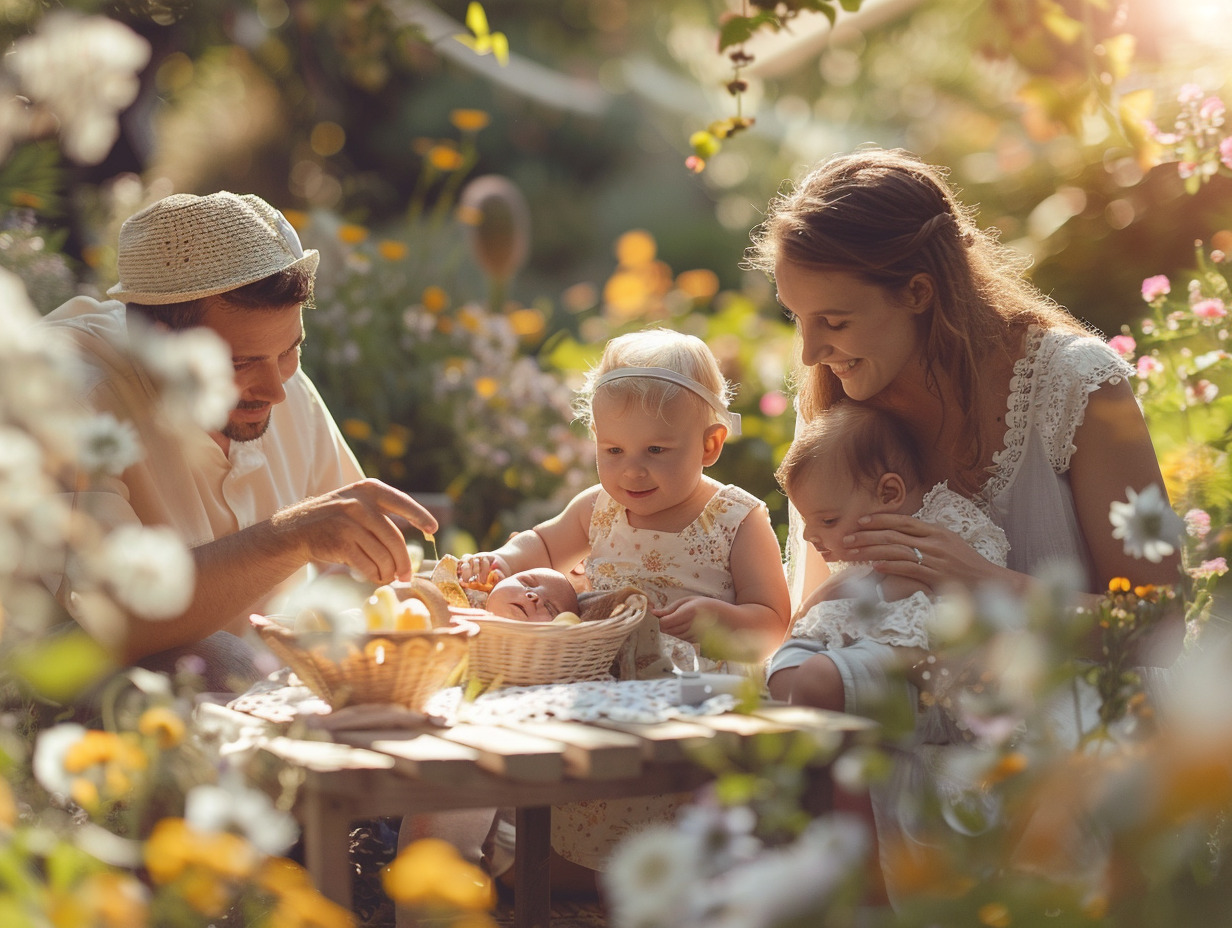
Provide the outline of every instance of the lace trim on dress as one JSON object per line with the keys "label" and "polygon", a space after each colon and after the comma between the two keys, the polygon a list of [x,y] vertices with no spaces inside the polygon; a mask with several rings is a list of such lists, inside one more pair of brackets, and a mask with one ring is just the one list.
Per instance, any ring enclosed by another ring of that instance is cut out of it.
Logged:
{"label": "lace trim on dress", "polygon": [[946,481],[933,486],[926,494],[916,517],[924,521],[943,526],[958,535],[987,560],[999,566],[1005,566],[1010,544],[1005,534],[975,502],[949,489]]}
{"label": "lace trim on dress", "polygon": [[824,601],[817,604],[795,623],[790,636],[821,642],[828,650],[840,649],[862,639],[870,639],[894,646],[913,647],[928,647],[928,627],[933,609],[932,604],[924,592],[915,592],[908,598],[892,602],[876,602],[855,598]]}
{"label": "lace trim on dress", "polygon": [[1018,471],[1033,426],[1037,429],[1044,444],[1050,465],[1057,474],[1067,472],[1074,451],[1073,438],[1084,417],[1089,394],[1105,383],[1117,383],[1132,373],[1132,369],[1117,353],[1098,338],[1047,329],[1034,324],[1028,328],[1025,353],[1014,364],[1007,410],[1004,447],[993,455],[989,478],[977,498],[985,508],[1007,488]]}

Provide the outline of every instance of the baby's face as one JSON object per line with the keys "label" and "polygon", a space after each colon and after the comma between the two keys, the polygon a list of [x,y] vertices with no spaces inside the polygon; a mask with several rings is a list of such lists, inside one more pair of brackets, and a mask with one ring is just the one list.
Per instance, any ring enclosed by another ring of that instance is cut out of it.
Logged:
{"label": "baby's face", "polygon": [[538,568],[519,572],[498,582],[488,595],[485,609],[498,616],[513,619],[536,622],[550,622],[561,612],[578,612],[578,598],[573,586],[565,575],[552,569]]}
{"label": "baby's face", "polygon": [[856,481],[851,474],[815,472],[802,475],[799,484],[790,488],[789,497],[803,519],[803,539],[810,544],[827,560],[845,560],[843,538],[859,530],[858,518],[877,513],[900,511],[902,503],[888,504],[880,498],[875,483],[870,481]]}

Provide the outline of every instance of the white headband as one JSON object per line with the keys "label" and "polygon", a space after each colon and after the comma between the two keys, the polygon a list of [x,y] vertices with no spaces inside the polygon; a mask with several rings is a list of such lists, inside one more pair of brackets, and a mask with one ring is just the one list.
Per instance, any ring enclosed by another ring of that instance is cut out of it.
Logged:
{"label": "white headband", "polygon": [[658,367],[624,367],[610,370],[598,378],[594,386],[595,390],[607,383],[615,380],[633,377],[647,378],[665,381],[684,387],[698,396],[719,413],[730,420],[729,431],[732,438],[741,435],[741,417],[727,408],[716,394],[700,383],[687,376],[672,370]]}

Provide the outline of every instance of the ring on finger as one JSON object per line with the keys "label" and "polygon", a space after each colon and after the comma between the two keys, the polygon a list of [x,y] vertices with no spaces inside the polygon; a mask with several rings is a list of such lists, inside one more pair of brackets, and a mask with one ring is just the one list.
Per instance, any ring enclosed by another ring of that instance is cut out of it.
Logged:
{"label": "ring on finger", "polygon": [[919,548],[912,546],[910,550],[914,553],[917,565],[922,566],[924,559],[923,555]]}

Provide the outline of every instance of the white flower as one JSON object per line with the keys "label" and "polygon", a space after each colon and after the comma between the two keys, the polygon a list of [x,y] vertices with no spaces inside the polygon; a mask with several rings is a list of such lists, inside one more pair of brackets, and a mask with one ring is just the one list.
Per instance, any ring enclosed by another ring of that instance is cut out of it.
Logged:
{"label": "white flower", "polygon": [[185,819],[193,829],[210,834],[232,830],[245,836],[250,843],[265,854],[273,855],[281,854],[293,844],[299,833],[297,824],[289,815],[275,808],[269,798],[263,791],[249,787],[238,774],[228,770],[219,785],[200,785],[190,789],[185,798]]}
{"label": "white flower", "polygon": [[134,337],[134,347],[159,388],[161,402],[172,420],[184,418],[207,430],[219,429],[224,425],[239,399],[230,350],[221,337],[205,326],[177,332],[165,332],[147,329]]}
{"label": "white flower", "polygon": [[75,723],[61,723],[39,733],[34,752],[32,766],[33,772],[38,782],[51,794],[66,797],[71,793],[72,777],[65,769],[65,761],[68,751],[84,737],[86,730],[83,726]]}
{"label": "white flower", "polygon": [[119,604],[139,616],[149,619],[165,619],[177,616],[186,610],[192,599],[195,582],[195,564],[191,554],[174,530],[163,526],[147,527],[134,524],[120,526],[109,534],[105,540],[98,569],[100,578],[110,586]]}
{"label": "white flower", "polygon": [[675,925],[688,904],[690,895],[700,890],[702,863],[702,845],[698,837],[669,827],[657,826],[640,831],[623,840],[611,858],[603,877],[612,906],[613,924],[618,928],[647,928]]}
{"label": "white flower", "polygon": [[807,915],[817,916],[817,924],[824,924],[822,916],[831,894],[861,866],[868,849],[868,833],[859,821],[849,816],[832,815],[813,821],[792,845],[765,852],[752,862],[734,869],[721,881],[716,881],[718,909],[725,910],[727,923],[752,928],[767,927]]}
{"label": "white flower", "polygon": [[8,56],[10,69],[19,77],[24,92],[33,100],[48,107],[59,120],[61,144],[67,156],[81,163],[96,164],[109,153],[118,135],[117,114],[131,104],[139,91],[139,73],[150,58],[150,44],[122,23],[104,16],[85,17],[72,13],[60,12],[47,15],[40,23],[37,34],[14,41]]}
{"label": "white flower", "polygon": [[1177,549],[1184,528],[1183,521],[1169,506],[1158,485],[1152,484],[1140,493],[1127,487],[1127,502],[1111,502],[1109,517],[1113,527],[1113,537],[1123,540],[1125,553],[1157,563]]}
{"label": "white flower", "polygon": [[79,444],[78,462],[84,470],[95,473],[118,475],[141,458],[142,452],[135,429],[130,422],[121,422],[108,412],[80,420],[77,428]]}

